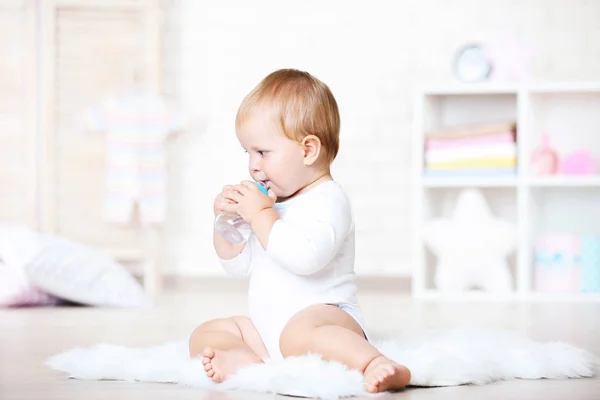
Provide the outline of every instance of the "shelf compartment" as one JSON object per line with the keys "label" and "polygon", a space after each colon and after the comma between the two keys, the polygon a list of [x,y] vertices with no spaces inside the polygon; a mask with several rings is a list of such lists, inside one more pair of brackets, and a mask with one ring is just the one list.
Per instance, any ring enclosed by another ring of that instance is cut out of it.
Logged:
{"label": "shelf compartment", "polygon": [[[580,275],[585,271],[589,272],[592,267],[600,274],[600,261],[597,266],[587,265],[584,270],[581,263],[583,240],[589,237],[600,237],[600,187],[539,187],[531,189],[529,205],[530,222],[529,231],[529,239],[531,254],[528,264],[530,271],[531,285],[530,289],[533,294],[549,298],[559,298],[570,295],[591,299],[595,296],[600,296],[600,292],[583,293],[582,284],[587,275]],[[545,241],[539,245],[539,239],[546,237]],[[598,281],[590,280],[589,284]],[[591,286],[598,287],[597,283]]]}
{"label": "shelf compartment", "polygon": [[[453,213],[457,203],[458,198],[463,188],[443,187],[445,188],[430,188],[424,189],[423,205],[421,218],[424,224],[430,221],[442,218],[452,218]],[[515,234],[516,238],[518,234],[517,227],[517,209],[516,188],[483,187],[478,189],[483,194],[491,212],[494,217],[506,220],[515,224]],[[422,241],[421,246],[424,274],[424,289],[431,290],[436,288],[435,281],[436,269],[438,262],[436,255],[432,252],[426,244]],[[511,286],[513,291],[516,290],[517,256],[516,248],[512,253],[508,255],[507,260],[511,277]],[[473,287],[472,289],[476,290],[479,288]]]}
{"label": "shelf compartment", "polygon": [[559,173],[551,176],[539,177],[531,176],[532,181],[539,179],[543,181],[547,179],[554,179],[558,182],[565,183],[569,180],[584,182],[600,179],[600,137],[598,133],[600,128],[600,91],[596,92],[584,90],[578,91],[569,91],[565,90],[560,92],[552,92],[540,90],[532,92],[528,100],[526,109],[527,121],[527,135],[528,161],[530,165],[533,151],[541,145],[543,135],[547,135],[550,141],[550,145],[558,154],[560,164],[577,151],[584,150],[589,151],[595,161],[595,165],[591,175],[567,175]]}

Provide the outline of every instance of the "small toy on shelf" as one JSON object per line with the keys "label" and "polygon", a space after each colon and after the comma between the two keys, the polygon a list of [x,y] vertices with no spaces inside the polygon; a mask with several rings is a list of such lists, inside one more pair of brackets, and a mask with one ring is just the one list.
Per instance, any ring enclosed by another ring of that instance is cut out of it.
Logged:
{"label": "small toy on shelf", "polygon": [[600,236],[594,235],[579,236],[574,234],[564,233],[550,233],[541,235],[536,239],[534,269],[534,289],[539,292],[570,293],[600,293]]}
{"label": "small toy on shelf", "polygon": [[582,293],[596,293],[600,292],[600,236],[584,236],[581,240],[581,268],[580,289]]}
{"label": "small toy on shelf", "polygon": [[557,152],[551,147],[549,136],[548,134],[543,134],[541,144],[532,154],[531,159],[531,173],[535,176],[542,176],[553,175],[557,173],[558,169],[559,160]]}
{"label": "small toy on shelf", "polygon": [[561,161],[559,169],[559,173],[563,175],[589,175],[593,174],[595,165],[593,155],[589,151],[581,149],[572,153]]}
{"label": "small toy on shelf", "polygon": [[580,254],[580,242],[579,237],[573,234],[549,233],[538,236],[535,245],[534,278],[534,289],[539,292],[569,293],[578,292],[579,288],[580,274],[579,256]]}

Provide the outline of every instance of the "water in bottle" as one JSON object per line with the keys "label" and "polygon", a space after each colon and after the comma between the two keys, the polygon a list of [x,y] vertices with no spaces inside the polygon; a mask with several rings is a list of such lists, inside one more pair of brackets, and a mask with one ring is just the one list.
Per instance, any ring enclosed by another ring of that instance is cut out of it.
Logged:
{"label": "water in bottle", "polygon": [[[215,222],[215,230],[227,241],[235,244],[242,243],[248,240],[252,232],[250,225],[240,216],[236,213],[232,212],[223,212],[216,217]],[[266,196],[268,193],[267,188],[261,182],[254,182]]]}

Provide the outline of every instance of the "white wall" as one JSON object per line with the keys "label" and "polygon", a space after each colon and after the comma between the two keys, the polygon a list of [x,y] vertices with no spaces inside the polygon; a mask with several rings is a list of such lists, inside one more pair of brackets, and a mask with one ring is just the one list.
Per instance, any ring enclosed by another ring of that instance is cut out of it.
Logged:
{"label": "white wall", "polygon": [[600,1],[570,0],[507,0],[503,1],[459,0],[364,1],[348,0],[307,0],[300,2],[268,0],[245,0],[215,1],[181,0],[173,3],[166,24],[166,86],[169,93],[179,100],[192,119],[188,131],[171,148],[170,222],[167,228],[167,272],[183,275],[221,274],[212,247],[212,200],[224,184],[247,178],[246,158],[235,138],[234,119],[237,108],[245,94],[265,76],[277,68],[291,67],[307,70],[327,83],[338,100],[342,118],[342,137],[340,154],[333,168],[334,176],[346,189],[353,201],[357,224],[357,270],[360,274],[409,270],[411,263],[410,244],[410,165],[412,99],[417,84],[452,83],[451,60],[456,49],[464,42],[498,40],[514,31],[538,48],[532,70],[535,80],[600,80]]}

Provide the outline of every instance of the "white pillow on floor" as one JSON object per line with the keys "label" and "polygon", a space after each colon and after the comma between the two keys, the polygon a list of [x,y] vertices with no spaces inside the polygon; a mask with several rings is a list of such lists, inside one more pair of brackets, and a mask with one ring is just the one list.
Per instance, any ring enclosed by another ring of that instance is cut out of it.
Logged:
{"label": "white pillow on floor", "polygon": [[18,266],[9,265],[0,259],[0,307],[42,306],[47,306],[59,304],[59,299],[49,294],[44,292],[33,286],[25,274],[22,268]]}
{"label": "white pillow on floor", "polygon": [[0,224],[0,307],[34,306],[53,305],[59,303],[59,299],[38,289],[30,282],[25,273],[23,268],[26,263],[34,257],[38,250],[37,245],[37,234],[29,228],[17,225]]}
{"label": "white pillow on floor", "polygon": [[121,307],[148,307],[152,304],[140,285],[122,265],[103,253],[88,246],[76,243],[57,236],[45,234],[39,234],[39,250],[33,259],[26,264],[24,268],[29,279],[37,287],[57,297],[81,304],[96,306]]}
{"label": "white pillow on floor", "polygon": [[39,234],[34,230],[26,226],[14,224],[0,223],[0,258],[9,266],[15,268],[21,268],[32,259],[39,250],[38,238]]}

